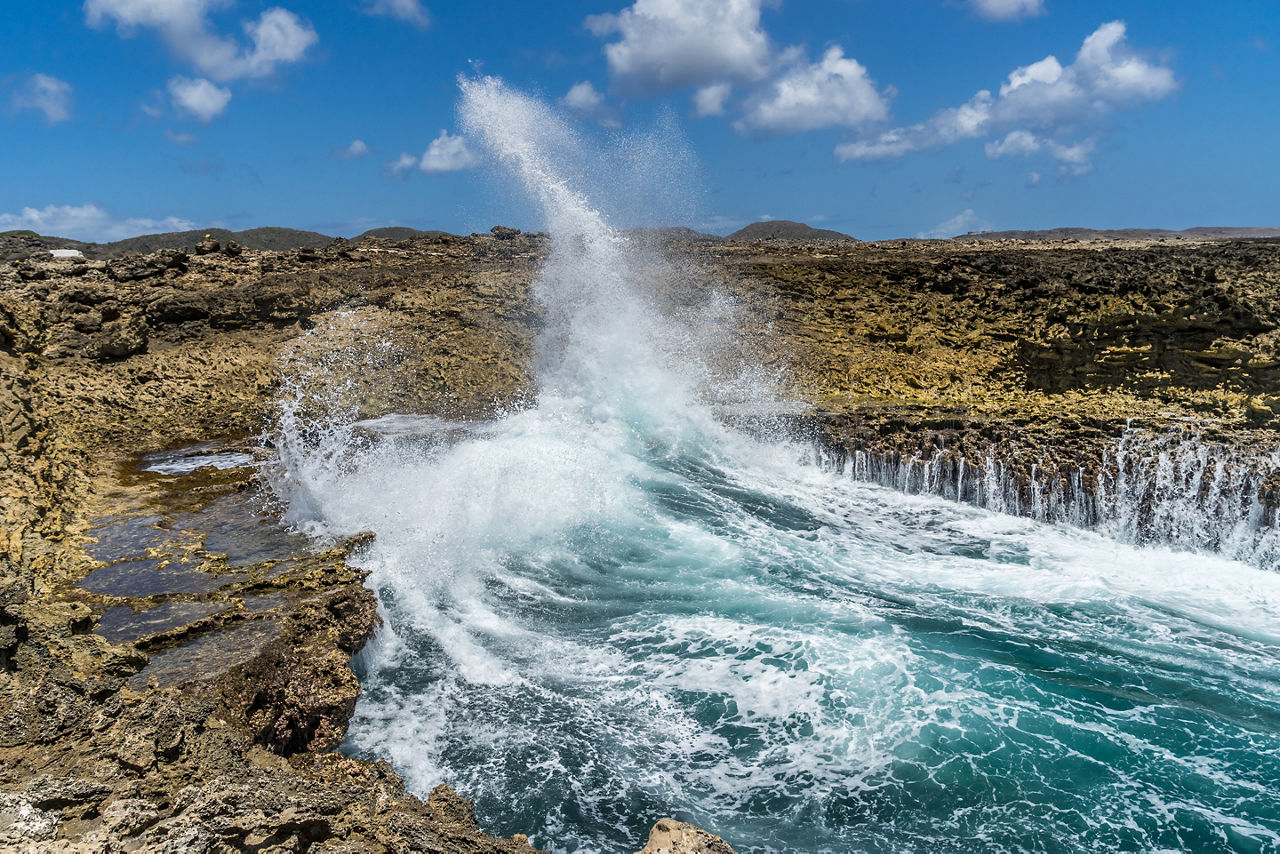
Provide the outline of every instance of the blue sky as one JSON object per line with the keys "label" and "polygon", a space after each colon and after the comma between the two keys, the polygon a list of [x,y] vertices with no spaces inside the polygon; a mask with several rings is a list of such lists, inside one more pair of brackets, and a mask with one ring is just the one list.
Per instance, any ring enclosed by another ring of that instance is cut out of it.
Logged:
{"label": "blue sky", "polygon": [[722,233],[763,218],[797,219],[871,239],[1009,228],[1234,225],[1280,226],[1280,6],[1275,0],[1099,2],[1084,0],[680,0],[448,3],[436,0],[107,0],[4,4],[0,10],[0,229],[25,228],[87,240],[182,228],[281,225],[346,235],[390,224],[468,232],[503,223],[537,229],[535,214],[514,200],[476,146],[459,131],[455,114],[458,74],[490,74],[555,103],[576,118],[585,134],[607,142],[658,135],[686,168],[669,170],[685,201],[618,224],[681,224]]}

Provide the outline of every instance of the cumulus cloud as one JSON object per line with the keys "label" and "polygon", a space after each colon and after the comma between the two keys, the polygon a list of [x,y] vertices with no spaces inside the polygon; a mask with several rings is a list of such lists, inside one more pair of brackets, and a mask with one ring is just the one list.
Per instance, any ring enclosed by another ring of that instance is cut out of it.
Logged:
{"label": "cumulus cloud", "polygon": [[982,17],[993,20],[1011,20],[1023,17],[1044,14],[1044,0],[971,0],[971,7]]}
{"label": "cumulus cloud", "polygon": [[430,174],[464,170],[477,166],[482,158],[471,150],[465,138],[459,135],[452,135],[442,129],[439,135],[429,145],[421,158],[404,152],[397,159],[386,164],[388,174],[396,178],[402,178],[415,168]]}
{"label": "cumulus cloud", "polygon": [[230,90],[219,86],[204,78],[187,78],[178,76],[169,80],[168,89],[174,105],[178,109],[206,123],[222,113],[232,98]]}
{"label": "cumulus cloud", "polygon": [[19,213],[0,213],[0,230],[28,229],[44,235],[65,237],[90,242],[108,242],[147,233],[185,231],[195,227],[194,222],[170,216],[160,220],[144,218],[118,218],[93,203],[77,206],[49,205],[43,208],[24,207]]}
{"label": "cumulus cloud", "polygon": [[817,62],[806,62],[804,47],[775,48],[761,24],[761,7],[771,0],[636,0],[618,13],[588,16],[584,24],[599,38],[617,37],[603,48],[615,89],[646,94],[693,88],[693,113],[700,117],[724,115],[735,87],[743,88],[749,95],[738,104],[743,113],[733,125],[737,130],[765,135],[795,133],[833,126],[854,127],[886,118],[886,97],[878,92],[865,67],[837,46],[829,47]]}
{"label": "cumulus cloud", "polygon": [[604,50],[610,72],[623,89],[647,94],[687,87],[699,87],[736,80],[758,80],[766,76],[772,68],[772,53],[768,37],[760,25],[761,0],[638,0],[617,14],[590,15],[585,21],[586,28],[601,38],[617,35],[621,38],[606,45]]}
{"label": "cumulus cloud", "polygon": [[48,123],[54,124],[68,120],[71,116],[72,85],[56,77],[40,73],[29,75],[12,95],[12,106],[16,111],[33,110],[42,113]]}
{"label": "cumulus cloud", "polygon": [[731,85],[727,83],[719,83],[703,87],[696,91],[693,98],[695,113],[700,117],[724,115],[725,105],[732,91]]}
{"label": "cumulus cloud", "polygon": [[420,160],[419,168],[426,173],[437,173],[463,170],[476,167],[482,159],[469,148],[464,137],[451,135],[447,131],[442,129],[438,137],[431,142]]}
{"label": "cumulus cloud", "polygon": [[605,97],[590,81],[583,81],[572,86],[560,102],[568,109],[584,117],[598,122],[606,126],[615,127],[620,124],[616,111],[607,104]]}
{"label": "cumulus cloud", "polygon": [[271,76],[279,65],[299,61],[318,40],[315,30],[294,13],[279,7],[268,8],[257,19],[242,22],[246,44],[216,32],[208,18],[210,12],[225,5],[224,0],[86,0],[84,7],[87,24],[98,29],[113,21],[120,35],[131,36],[140,29],[153,29],[176,56],[191,64],[202,74],[219,81]]}
{"label": "cumulus cloud", "polygon": [[573,110],[583,112],[591,112],[599,109],[604,103],[604,96],[588,81],[583,81],[573,85],[561,101],[564,105]]}
{"label": "cumulus cloud", "polygon": [[368,15],[389,17],[412,25],[419,28],[426,28],[430,23],[430,16],[419,0],[365,0],[364,11]]}
{"label": "cumulus cloud", "polygon": [[1093,143],[1063,144],[1055,138],[1070,127],[1100,120],[1111,112],[1166,97],[1178,87],[1171,69],[1144,59],[1127,45],[1125,23],[1115,21],[1103,24],[1085,39],[1072,64],[1064,67],[1054,55],[1012,71],[994,96],[989,90],[980,90],[965,104],[940,111],[923,123],[893,129],[871,138],[840,144],[835,153],[840,160],[893,158],[921,149],[945,146],[959,141],[1004,134],[1004,140],[987,145],[988,156],[1026,155],[1045,149],[1076,175],[1088,170]]}
{"label": "cumulus cloud", "polygon": [[370,150],[366,143],[360,139],[355,139],[347,146],[333,150],[333,156],[339,159],[352,159],[362,157],[368,155]]}
{"label": "cumulus cloud", "polygon": [[864,66],[854,59],[844,57],[841,46],[831,46],[817,63],[795,65],[766,87],[750,102],[746,113],[734,127],[775,134],[794,133],[834,126],[854,127],[886,118],[888,113],[887,101],[876,89]]}

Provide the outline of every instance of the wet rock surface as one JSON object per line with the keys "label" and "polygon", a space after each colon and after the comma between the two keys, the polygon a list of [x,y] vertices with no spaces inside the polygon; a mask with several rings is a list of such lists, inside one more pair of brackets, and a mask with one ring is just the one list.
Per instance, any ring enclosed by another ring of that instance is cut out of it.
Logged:
{"label": "wet rock surface", "polygon": [[[472,248],[439,241],[412,254],[394,246],[355,251],[255,253],[223,245],[197,256],[175,251],[77,265],[28,259],[0,269],[0,646],[0,847],[100,850],[311,850],[533,851],[526,840],[485,836],[465,800],[443,788],[424,801],[410,795],[390,766],[349,760],[331,752],[341,743],[360,688],[348,663],[379,624],[374,597],[346,559],[355,542],[319,547],[282,529],[258,482],[257,460],[270,451],[232,439],[261,429],[279,391],[281,358],[309,327],[341,308],[354,331],[372,324],[399,341],[395,359],[440,380],[423,393],[448,395],[447,411],[461,413],[509,400],[524,383],[525,339],[500,347],[487,332],[501,313],[531,312],[517,297],[529,283],[510,272],[520,241],[511,240],[477,271]],[[412,410],[414,390],[394,400]]]}
{"label": "wet rock surface", "polygon": [[[327,248],[264,252],[220,242],[198,255],[175,249],[107,261],[19,259],[0,270],[0,845],[127,850],[529,851],[527,839],[486,837],[466,799],[442,786],[424,802],[408,794],[391,767],[336,755],[360,690],[348,662],[377,627],[375,599],[347,558],[360,542],[317,545],[280,529],[255,467],[272,453],[254,440],[302,373],[316,397],[368,425],[364,441],[395,432],[382,417],[395,412],[464,426],[518,404],[532,393],[532,357],[541,314],[530,288],[547,247],[540,236],[505,232],[493,236],[337,241]],[[1276,447],[1280,415],[1280,243],[1263,241],[1065,243],[676,243],[687,256],[676,278],[662,278],[656,302],[678,315],[695,313],[716,292],[733,301],[715,358],[728,376],[741,363],[762,364],[806,411],[791,420],[838,456],[867,458],[888,467],[950,455],[936,470],[962,483],[991,458],[1028,502],[1045,487],[1109,464],[1105,453],[1132,423],[1155,432],[1188,426],[1235,450],[1239,466]],[[1252,488],[1274,506],[1280,477],[1258,470]]]}

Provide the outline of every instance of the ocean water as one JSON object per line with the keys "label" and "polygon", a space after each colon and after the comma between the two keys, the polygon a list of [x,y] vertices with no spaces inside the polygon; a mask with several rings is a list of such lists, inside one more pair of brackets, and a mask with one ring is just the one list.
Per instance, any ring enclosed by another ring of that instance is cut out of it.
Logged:
{"label": "ocean water", "polygon": [[553,110],[492,78],[462,81],[463,125],[543,208],[554,247],[535,289],[548,311],[539,349],[537,400],[486,423],[458,424],[404,417],[364,424],[307,414],[305,374],[282,406],[275,482],[293,524],[319,536],[377,534],[364,558],[387,624],[357,663],[364,688],[345,751],[388,759],[420,795],[442,781],[475,799],[483,827],[498,834],[521,832],[553,851],[635,851],[660,816],[684,818],[721,834],[739,851],[1280,851],[1280,573],[1203,552],[1127,544],[1094,533],[860,482],[825,464],[803,442],[748,434],[721,423],[726,388],[736,411],[774,412],[781,402],[766,383],[730,382],[711,369],[701,322],[661,315],[645,287],[646,253],[610,226],[576,185],[575,165],[592,154]]}

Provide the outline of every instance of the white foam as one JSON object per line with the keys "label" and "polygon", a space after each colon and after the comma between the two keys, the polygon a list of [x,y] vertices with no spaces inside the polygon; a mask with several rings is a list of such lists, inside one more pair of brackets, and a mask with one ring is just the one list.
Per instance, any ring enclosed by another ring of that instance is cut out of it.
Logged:
{"label": "white foam", "polygon": [[[1005,839],[1036,822],[1056,838],[1083,822],[1104,840],[1144,840],[1185,813],[1153,817],[1140,797],[1171,780],[1256,795],[1250,769],[1235,755],[1249,736],[1225,717],[1213,724],[1224,742],[1211,757],[1190,760],[1168,747],[1204,700],[1160,699],[1167,683],[1252,710],[1280,683],[1280,577],[1215,557],[1119,544],[1095,534],[856,483],[814,465],[811,448],[755,440],[718,423],[701,391],[712,378],[697,351],[715,334],[656,312],[640,271],[662,269],[612,229],[574,184],[587,146],[557,114],[491,78],[464,81],[462,116],[468,133],[511,169],[542,207],[554,244],[535,291],[547,307],[534,406],[466,427],[406,416],[316,418],[295,398],[286,399],[277,440],[282,462],[274,480],[295,524],[333,538],[371,529],[378,536],[362,558],[381,597],[389,629],[361,660],[366,691],[352,726],[350,748],[389,758],[419,794],[448,780],[500,815],[543,816],[544,844],[595,850],[625,843],[614,836],[636,802],[753,828],[758,846],[790,845],[789,833],[814,832],[831,849],[870,847],[860,823],[815,829],[813,815],[851,803],[911,804],[922,790],[960,804],[946,817],[900,807],[901,840]],[[1206,821],[1263,839],[1271,831],[1212,806],[1200,811]],[[767,381],[728,394],[744,412],[770,410]],[[1103,782],[1083,793],[1062,769],[1085,766]],[[1093,816],[1099,793],[1116,795],[1110,812]],[[1096,678],[1076,660],[1091,655],[1100,667]]]}

